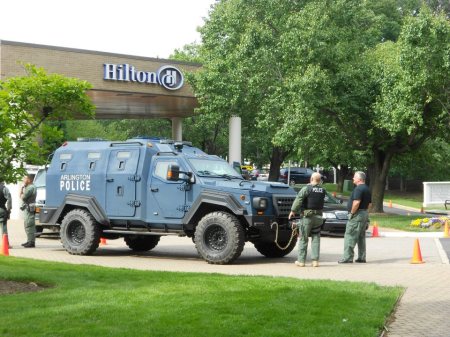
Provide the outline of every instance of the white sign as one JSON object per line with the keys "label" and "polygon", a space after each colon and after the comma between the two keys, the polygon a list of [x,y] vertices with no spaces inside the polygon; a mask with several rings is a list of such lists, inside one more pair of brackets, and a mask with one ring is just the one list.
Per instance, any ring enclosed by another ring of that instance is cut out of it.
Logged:
{"label": "white sign", "polygon": [[184,85],[184,78],[182,72],[176,67],[168,65],[160,67],[156,72],[138,70],[133,66],[129,64],[112,64],[106,63],[102,66],[104,67],[104,80],[132,82],[147,84],[152,84],[159,85],[169,90],[178,90]]}
{"label": "white sign", "polygon": [[450,182],[423,182],[424,188],[424,197],[423,206],[426,207],[433,204],[439,204],[443,207],[445,200],[450,200]]}

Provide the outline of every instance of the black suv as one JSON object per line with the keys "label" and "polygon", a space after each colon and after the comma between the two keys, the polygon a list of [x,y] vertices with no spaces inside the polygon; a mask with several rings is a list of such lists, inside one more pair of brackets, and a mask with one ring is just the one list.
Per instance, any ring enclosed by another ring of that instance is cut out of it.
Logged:
{"label": "black suv", "polygon": [[[310,182],[311,175],[315,172],[311,169],[303,167],[291,167],[290,170],[290,179],[289,183],[290,185],[295,184],[306,184]],[[287,183],[288,177],[288,168],[284,168],[280,170],[280,176],[279,180],[280,182]]]}

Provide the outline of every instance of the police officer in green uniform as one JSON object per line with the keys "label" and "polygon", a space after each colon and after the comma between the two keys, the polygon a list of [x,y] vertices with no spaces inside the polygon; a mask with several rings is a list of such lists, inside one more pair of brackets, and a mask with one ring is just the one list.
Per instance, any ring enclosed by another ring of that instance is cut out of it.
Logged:
{"label": "police officer in green uniform", "polygon": [[299,192],[291,208],[289,220],[299,212],[302,217],[299,227],[300,238],[299,239],[299,247],[298,260],[294,263],[300,267],[304,267],[306,258],[309,236],[311,236],[311,249],[312,267],[319,267],[320,241],[320,232],[323,222],[322,213],[326,192],[325,188],[320,185],[321,179],[320,173],[316,172],[311,175],[310,183],[302,188]]}
{"label": "police officer in green uniform", "polygon": [[35,248],[35,235],[36,231],[35,222],[35,206],[36,196],[37,190],[35,186],[32,182],[34,175],[28,175],[24,177],[23,182],[24,184],[21,190],[20,197],[23,202],[23,204],[21,208],[24,212],[24,224],[25,230],[27,237],[27,242],[21,245],[27,248]]}
{"label": "police officer in green uniform", "polygon": [[9,218],[12,206],[12,201],[11,196],[9,190],[5,185],[4,182],[0,182],[0,222],[1,234],[8,234],[7,229],[7,221]]}
{"label": "police officer in green uniform", "polygon": [[344,257],[337,263],[353,263],[354,253],[354,247],[358,244],[358,257],[354,262],[361,263],[366,263],[366,252],[365,231],[368,218],[368,210],[371,205],[371,193],[367,185],[365,184],[366,176],[364,172],[359,171],[354,173],[353,182],[356,186],[352,192],[347,206],[349,214],[344,239]]}

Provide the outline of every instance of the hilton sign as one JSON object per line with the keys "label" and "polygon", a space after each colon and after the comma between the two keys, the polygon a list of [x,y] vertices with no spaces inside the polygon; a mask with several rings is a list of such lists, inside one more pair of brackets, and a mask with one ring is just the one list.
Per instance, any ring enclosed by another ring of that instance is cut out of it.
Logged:
{"label": "hilton sign", "polygon": [[176,67],[167,65],[159,68],[156,72],[142,71],[138,71],[134,66],[127,64],[108,64],[104,63],[104,80],[120,81],[129,82],[134,82],[146,84],[154,84],[159,85],[169,90],[176,90],[181,88],[184,82],[184,78],[180,70]]}

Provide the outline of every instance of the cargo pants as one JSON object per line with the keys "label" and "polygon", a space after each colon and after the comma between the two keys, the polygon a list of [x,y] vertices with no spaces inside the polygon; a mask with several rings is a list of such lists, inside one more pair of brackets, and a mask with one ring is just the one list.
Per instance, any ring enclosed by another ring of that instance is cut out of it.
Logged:
{"label": "cargo pants", "polygon": [[354,255],[354,249],[357,244],[358,246],[358,259],[362,260],[366,260],[366,247],[365,232],[366,224],[368,220],[368,212],[365,210],[358,210],[354,216],[349,220],[346,225],[346,229],[344,237],[344,255],[343,259],[346,261],[353,261]]}
{"label": "cargo pants", "polygon": [[311,259],[314,261],[318,261],[320,256],[320,228],[323,222],[323,219],[321,215],[310,215],[310,216],[302,218],[299,228],[299,234],[300,234],[298,246],[298,262],[304,263],[306,259],[308,244],[309,236],[311,236]]}
{"label": "cargo pants", "polygon": [[27,242],[34,243],[35,243],[35,235],[36,231],[35,220],[35,213],[29,211],[27,207],[24,211],[24,226],[27,237]]}

